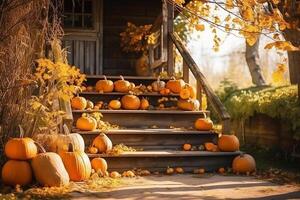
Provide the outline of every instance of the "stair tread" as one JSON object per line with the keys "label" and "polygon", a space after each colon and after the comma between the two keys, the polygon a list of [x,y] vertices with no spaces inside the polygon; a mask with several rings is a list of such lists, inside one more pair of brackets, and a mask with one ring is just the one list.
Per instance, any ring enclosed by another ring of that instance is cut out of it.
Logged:
{"label": "stair tread", "polygon": [[[112,92],[102,93],[101,93],[93,91],[94,92],[82,92],[79,94],[84,95],[117,95],[121,96],[126,95],[131,93]],[[153,93],[147,92],[149,93],[144,93],[137,95],[140,96],[162,96],[175,97],[179,97],[179,94],[173,94],[163,95],[159,93],[157,93],[151,92]]]}
{"label": "stair tread", "polygon": [[196,111],[192,111],[174,110],[72,110],[73,113],[91,113],[95,112],[108,113],[125,114],[131,113],[132,114],[199,114],[208,113],[210,112],[206,110]]}
{"label": "stair tread", "polygon": [[102,132],[108,134],[150,134],[179,134],[183,135],[184,134],[218,134],[213,131],[203,131],[191,130],[173,129],[124,129],[106,130],[85,131],[81,131],[77,129],[75,129],[71,132],[75,132],[80,134],[84,134],[88,135],[89,134],[93,135],[94,134],[98,134]]}
{"label": "stair tread", "polygon": [[[154,80],[152,81],[157,80],[157,77],[145,76],[123,76],[125,80]],[[87,75],[86,78],[89,79],[104,79],[104,75]],[[120,76],[106,76],[107,79],[120,79]],[[160,80],[170,80],[170,78],[160,78]]]}
{"label": "stair tread", "polygon": [[88,154],[88,156],[92,158],[95,157],[193,157],[197,156],[198,157],[217,156],[229,156],[238,155],[242,153],[241,151],[231,152],[218,152],[198,151],[183,151],[165,150],[162,150],[158,151],[143,151],[129,152],[125,152],[121,153],[118,155],[96,154]]}

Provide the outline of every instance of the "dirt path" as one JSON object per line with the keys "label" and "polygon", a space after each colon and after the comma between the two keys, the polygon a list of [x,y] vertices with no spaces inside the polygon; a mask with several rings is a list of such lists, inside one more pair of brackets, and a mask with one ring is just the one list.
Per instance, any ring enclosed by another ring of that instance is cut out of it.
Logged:
{"label": "dirt path", "polygon": [[169,199],[176,200],[192,200],[207,199],[211,200],[228,199],[260,199],[264,200],[269,199],[300,199],[300,187],[289,185],[278,185],[265,181],[260,180],[250,177],[224,176],[215,175],[211,176],[208,175],[201,177],[194,175],[175,175],[173,176],[154,176],[131,179],[125,179],[124,182],[128,181],[128,186],[116,189],[106,192],[73,194],[73,199],[83,199],[87,200],[99,198],[100,199],[108,199],[115,200],[119,199],[134,200],[139,200],[143,199],[148,200],[165,200]]}

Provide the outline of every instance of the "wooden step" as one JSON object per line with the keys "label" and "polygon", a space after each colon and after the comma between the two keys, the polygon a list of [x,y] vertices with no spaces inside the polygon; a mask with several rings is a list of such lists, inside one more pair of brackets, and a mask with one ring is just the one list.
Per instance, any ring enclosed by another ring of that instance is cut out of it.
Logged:
{"label": "wooden step", "polygon": [[[194,146],[198,147],[206,142],[210,142],[217,143],[218,135],[217,133],[210,131],[183,130],[165,129],[127,129],[125,130],[115,130],[103,131],[111,140],[114,145],[119,144],[123,144],[127,146],[132,147],[136,149],[143,149],[144,151],[155,150],[181,150],[184,143],[188,143]],[[73,132],[76,132],[82,135],[85,141],[86,146],[91,146],[93,139],[102,131],[81,132],[75,129]]]}
{"label": "wooden step", "polygon": [[122,127],[133,128],[137,128],[141,127],[144,128],[156,126],[158,128],[169,128],[170,126],[177,127],[183,127],[188,128],[193,127],[196,119],[204,117],[204,114],[209,117],[209,111],[192,111],[170,110],[101,110],[97,111],[81,110],[74,110],[73,112],[74,122],[84,113],[100,112],[103,116],[103,120],[108,122],[112,124],[118,125]]}
{"label": "wooden step", "polygon": [[241,153],[240,151],[234,152],[218,152],[196,151],[140,151],[136,152],[126,152],[119,155],[110,155],[92,154],[88,154],[90,158],[101,157],[105,158],[108,163],[109,171],[115,170],[120,172],[136,168],[147,169],[151,171],[156,171],[165,172],[167,167],[181,167],[187,172],[192,172],[194,169],[203,168],[207,171],[215,171],[221,167],[227,168],[231,167],[232,161],[235,157]]}

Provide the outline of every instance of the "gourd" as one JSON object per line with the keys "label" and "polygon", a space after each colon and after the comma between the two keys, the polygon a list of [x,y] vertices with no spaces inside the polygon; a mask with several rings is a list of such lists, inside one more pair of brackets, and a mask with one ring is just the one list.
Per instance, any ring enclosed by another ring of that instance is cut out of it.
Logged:
{"label": "gourd", "polygon": [[183,150],[188,151],[190,151],[192,149],[192,145],[190,144],[184,144],[183,146]]}
{"label": "gourd", "polygon": [[87,99],[87,104],[86,109],[93,109],[94,107],[94,103],[92,101],[88,100]]}
{"label": "gourd", "polygon": [[62,160],[71,180],[74,181],[81,181],[85,180],[89,178],[91,174],[91,164],[89,159],[87,155],[82,151],[74,151],[73,146],[70,142],[69,146],[68,151],[59,153],[62,159]]}
{"label": "gourd", "polygon": [[37,145],[42,153],[38,154],[37,156],[33,158],[31,164],[33,171],[35,177],[38,182],[44,186],[51,186],[49,187],[57,186],[61,186],[68,185],[69,183],[69,176],[64,166],[63,162],[61,158],[58,154],[51,152],[47,152],[47,154],[45,150],[41,145]]}
{"label": "gourd", "polygon": [[117,92],[128,93],[131,88],[132,84],[131,86],[130,82],[125,80],[123,76],[120,76],[121,80],[115,81],[114,84],[114,90]]}
{"label": "gourd", "polygon": [[133,95],[126,95],[121,98],[122,109],[123,107],[123,109],[132,110],[138,110],[140,106],[140,100],[137,96]]}
{"label": "gourd", "polygon": [[178,108],[182,110],[189,111],[194,111],[199,110],[200,104],[198,100],[196,99],[189,99],[187,100],[179,99],[177,103]]}
{"label": "gourd", "polygon": [[208,143],[204,143],[204,144],[206,151],[216,152],[219,151],[218,146],[210,142],[206,142]]}
{"label": "gourd", "polygon": [[170,93],[170,89],[166,88],[165,88],[161,90],[160,89],[160,94],[163,95],[169,95]]}
{"label": "gourd", "polygon": [[208,118],[207,118],[205,114],[204,118],[199,118],[195,121],[194,126],[197,130],[203,131],[207,131],[212,130],[213,126],[213,122]]}
{"label": "gourd", "polygon": [[238,173],[250,173],[256,171],[256,164],[255,160],[251,155],[247,154],[242,154],[234,158],[232,165],[233,172]]}
{"label": "gourd", "polygon": [[14,186],[18,185],[23,186],[25,186],[31,183],[32,181],[32,171],[29,163],[26,161],[8,160],[4,165],[2,168],[2,180],[4,184]]}
{"label": "gourd", "polygon": [[184,87],[185,83],[182,79],[180,79],[176,80],[173,76],[172,79],[167,82],[166,87],[166,88],[170,89],[170,91],[176,94],[179,94],[182,88]]}
{"label": "gourd", "polygon": [[105,175],[105,172],[106,174],[108,168],[106,160],[102,158],[94,158],[93,160],[92,158],[91,164],[93,169],[98,173],[100,171],[101,174],[104,175]]}
{"label": "gourd", "polygon": [[87,104],[87,100],[83,97],[78,96],[71,99],[71,105],[72,109],[79,110],[84,110],[86,108]]}
{"label": "gourd", "polygon": [[164,81],[161,81],[159,75],[156,81],[155,81],[151,84],[152,88],[152,90],[156,92],[159,92],[166,87],[164,86],[166,85]]}
{"label": "gourd", "polygon": [[94,118],[86,116],[81,116],[81,117],[77,119],[76,124],[76,128],[77,128],[84,131],[91,131],[95,130],[97,126],[97,122]]}
{"label": "gourd", "polygon": [[108,103],[110,104],[108,105],[110,109],[117,110],[121,108],[121,102],[118,100],[112,100]]}
{"label": "gourd", "polygon": [[195,99],[196,97],[196,89],[192,86],[188,84],[186,84],[181,90],[179,94],[182,99],[188,99],[190,98]]}
{"label": "gourd", "polygon": [[114,89],[114,84],[111,80],[107,80],[107,78],[108,77],[104,76],[104,80],[101,80],[97,81],[96,85],[95,87],[96,91],[100,92],[101,91],[105,93],[108,93],[113,91]]}
{"label": "gourd", "polygon": [[121,176],[119,172],[115,171],[114,171],[110,173],[110,177],[113,178],[120,178]]}
{"label": "gourd", "polygon": [[238,138],[234,135],[223,135],[219,138],[218,142],[218,146],[221,151],[229,152],[238,151],[240,146],[240,144]]}
{"label": "gourd", "polygon": [[110,139],[103,133],[100,133],[93,141],[92,146],[96,147],[97,148],[99,153],[104,153],[108,151],[112,150],[112,143]]}
{"label": "gourd", "polygon": [[144,98],[143,98],[140,103],[140,108],[141,110],[145,110],[149,109],[149,107],[150,105],[148,100]]}

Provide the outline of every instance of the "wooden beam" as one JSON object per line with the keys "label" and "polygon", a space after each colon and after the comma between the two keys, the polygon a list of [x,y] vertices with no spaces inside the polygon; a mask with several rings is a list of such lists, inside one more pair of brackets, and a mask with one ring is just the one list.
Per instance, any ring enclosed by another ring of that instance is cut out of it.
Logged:
{"label": "wooden beam", "polygon": [[168,51],[167,56],[167,69],[169,76],[173,76],[174,70],[174,48],[173,44],[174,45],[172,40],[169,36],[170,34],[174,32],[174,24],[173,19],[174,21],[174,4],[167,3],[167,14],[168,12],[167,24],[168,36],[167,34],[168,43],[167,47]]}
{"label": "wooden beam", "polygon": [[183,61],[183,80],[187,83],[189,83],[189,68],[185,61]]}

